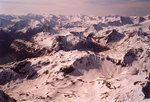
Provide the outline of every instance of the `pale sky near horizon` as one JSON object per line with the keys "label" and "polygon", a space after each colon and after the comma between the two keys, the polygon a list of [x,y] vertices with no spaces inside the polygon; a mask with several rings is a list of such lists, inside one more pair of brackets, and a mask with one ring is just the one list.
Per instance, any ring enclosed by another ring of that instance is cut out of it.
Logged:
{"label": "pale sky near horizon", "polygon": [[46,14],[54,14],[73,15],[80,14],[91,15],[97,15],[101,16],[108,15],[118,15],[131,16],[135,15],[137,16],[150,15],[150,0],[0,0],[0,14],[25,14],[30,13],[41,14],[45,13]]}

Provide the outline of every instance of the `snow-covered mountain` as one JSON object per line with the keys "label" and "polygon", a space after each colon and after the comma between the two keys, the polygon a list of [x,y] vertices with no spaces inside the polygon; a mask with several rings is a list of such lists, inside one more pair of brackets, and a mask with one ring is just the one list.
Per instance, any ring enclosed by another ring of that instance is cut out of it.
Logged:
{"label": "snow-covered mountain", "polygon": [[128,17],[120,16],[107,16],[103,17],[97,16],[96,17],[81,15],[72,16],[54,15],[43,15],[30,14],[21,16],[11,15],[0,15],[0,91],[0,101],[19,102],[100,102],[150,102],[150,35],[150,16],[145,16],[141,17],[135,16]]}

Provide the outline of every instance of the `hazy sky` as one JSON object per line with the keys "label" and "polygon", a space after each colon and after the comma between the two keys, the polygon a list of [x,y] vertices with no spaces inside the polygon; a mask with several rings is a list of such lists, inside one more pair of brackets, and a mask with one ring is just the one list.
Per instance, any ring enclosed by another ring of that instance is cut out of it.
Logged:
{"label": "hazy sky", "polygon": [[36,13],[41,14],[45,13],[52,14],[57,14],[72,15],[77,14],[94,15],[98,15],[102,16],[107,15],[116,15],[114,14],[120,15],[124,15],[128,16],[129,15],[146,15],[150,14],[150,0],[0,0],[0,14],[19,14]]}

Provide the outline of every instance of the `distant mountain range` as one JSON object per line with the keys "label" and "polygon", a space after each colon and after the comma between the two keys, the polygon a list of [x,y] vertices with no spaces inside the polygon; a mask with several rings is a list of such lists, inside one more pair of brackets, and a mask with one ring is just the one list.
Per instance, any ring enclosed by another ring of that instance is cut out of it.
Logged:
{"label": "distant mountain range", "polygon": [[137,16],[123,17],[125,16],[106,16],[102,17],[98,16],[93,17],[84,15],[69,16],[57,15],[41,15],[31,14],[19,16],[13,15],[0,15],[0,91],[0,101],[19,102],[99,102],[150,102],[150,35],[150,17],[149,15],[141,17]]}

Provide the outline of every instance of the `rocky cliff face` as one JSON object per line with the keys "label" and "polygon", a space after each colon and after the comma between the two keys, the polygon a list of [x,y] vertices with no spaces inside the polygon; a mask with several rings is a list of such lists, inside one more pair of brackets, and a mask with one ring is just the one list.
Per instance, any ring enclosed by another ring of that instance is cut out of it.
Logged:
{"label": "rocky cliff face", "polygon": [[0,90],[4,90],[0,94],[0,99],[3,102],[36,102],[34,101],[43,102],[69,102],[67,101],[76,102],[95,102],[99,101],[104,102],[145,102],[149,101],[150,95],[149,84],[150,78],[150,68],[149,70],[150,62],[150,33],[148,28],[150,23],[150,20],[148,16],[142,17],[128,17],[116,16],[96,17],[80,16],[74,17],[74,16],[34,15],[30,14],[23,16],[18,16],[0,15],[0,66]]}

